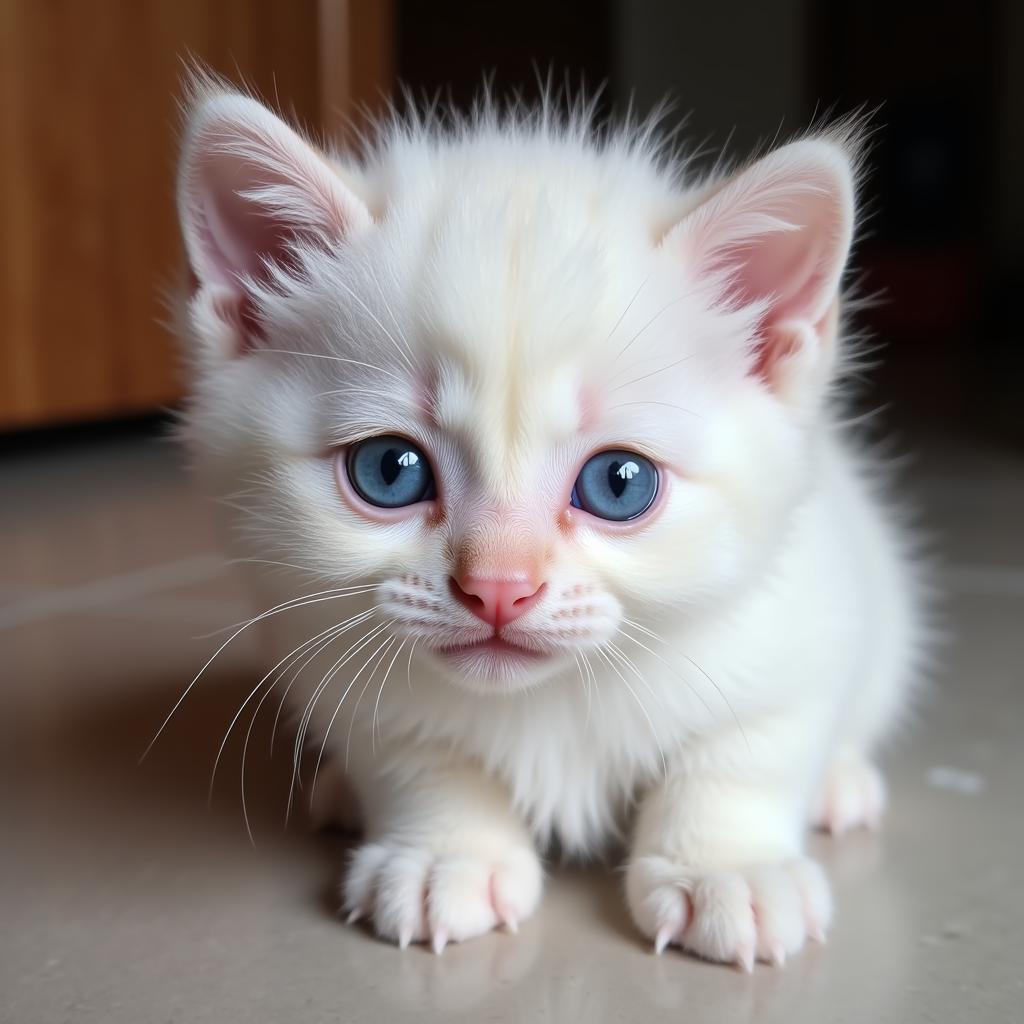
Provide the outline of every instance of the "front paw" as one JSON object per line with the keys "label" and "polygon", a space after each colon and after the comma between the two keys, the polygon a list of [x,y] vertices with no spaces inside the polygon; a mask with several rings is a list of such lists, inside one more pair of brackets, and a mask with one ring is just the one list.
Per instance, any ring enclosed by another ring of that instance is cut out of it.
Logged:
{"label": "front paw", "polygon": [[427,842],[413,844],[385,839],[363,845],[355,851],[343,888],[343,908],[351,922],[367,916],[380,936],[405,948],[411,942],[430,941],[435,953],[441,953],[448,941],[464,941],[503,925],[511,932],[538,907],[542,884],[542,868],[534,851],[525,845],[511,845],[497,854],[475,850],[470,842],[461,853],[450,841],[434,844]]}
{"label": "front paw", "polygon": [[835,836],[839,836],[852,829],[863,827],[873,830],[878,828],[886,803],[886,791],[884,779],[876,767],[864,756],[854,751],[839,751],[828,770],[812,812],[812,822],[814,826]]}
{"label": "front paw", "polygon": [[695,870],[661,856],[646,856],[633,860],[627,868],[626,881],[627,898],[633,919],[642,932],[653,941],[658,954],[671,944],[711,960],[737,964],[749,973],[757,959],[777,965],[801,949],[808,937],[822,942],[833,912],[829,885],[823,871],[814,861],[801,857],[780,863],[733,870]]}

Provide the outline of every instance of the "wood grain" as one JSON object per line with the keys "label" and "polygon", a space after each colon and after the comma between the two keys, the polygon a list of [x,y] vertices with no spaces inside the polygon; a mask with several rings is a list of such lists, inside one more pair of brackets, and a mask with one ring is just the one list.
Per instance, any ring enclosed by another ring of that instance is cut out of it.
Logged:
{"label": "wood grain", "polygon": [[[182,394],[176,349],[164,326],[164,293],[179,277],[182,262],[172,194],[179,116],[177,104],[185,57],[194,57],[232,80],[243,81],[273,103],[279,95],[286,111],[314,129],[322,125],[321,61],[329,52],[349,85],[340,98],[347,107],[387,86],[380,63],[354,62],[365,70],[350,74],[347,37],[336,37],[330,46],[320,40],[321,1],[303,0],[0,0],[0,429],[145,412],[173,402]],[[382,3],[377,13],[362,11],[363,23],[383,27],[391,4]]]}

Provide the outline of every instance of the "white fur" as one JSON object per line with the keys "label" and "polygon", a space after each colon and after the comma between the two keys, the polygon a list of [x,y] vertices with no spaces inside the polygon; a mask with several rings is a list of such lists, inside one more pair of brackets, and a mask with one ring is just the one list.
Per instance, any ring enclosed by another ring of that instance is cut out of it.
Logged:
{"label": "white fur", "polygon": [[[548,112],[502,118],[490,110],[450,129],[422,121],[388,126],[363,164],[321,156],[252,99],[206,87],[190,110],[179,195],[187,245],[200,284],[185,314],[197,374],[186,426],[208,488],[230,502],[234,544],[267,608],[303,595],[362,585],[268,614],[264,622],[285,665],[270,704],[286,686],[317,753],[348,774],[362,810],[367,843],[356,853],[343,894],[347,910],[398,943],[431,938],[435,948],[529,916],[541,895],[540,855],[555,841],[566,855],[592,857],[628,841],[626,893],[635,922],[653,940],[749,967],[756,957],[778,963],[829,924],[828,884],[801,852],[810,816],[839,830],[877,818],[884,793],[868,758],[903,708],[920,641],[911,564],[864,465],[839,430],[832,391],[843,356],[837,331],[838,288],[853,228],[852,146],[840,133],[790,144],[736,176],[689,184],[642,127],[594,140],[583,116],[562,125]],[[545,655],[534,670],[515,671],[491,661],[457,671],[431,650],[490,633],[447,592],[458,559],[476,559],[492,576],[537,563],[548,587],[542,600],[502,635]],[[341,496],[333,451],[379,433],[404,433],[421,444],[437,469],[440,513],[379,522]],[[566,508],[575,471],[587,454],[611,445],[639,450],[662,467],[662,504],[638,530],[618,533]],[[299,645],[355,614],[355,621],[314,648]],[[254,340],[237,311],[244,302],[261,326]]]}

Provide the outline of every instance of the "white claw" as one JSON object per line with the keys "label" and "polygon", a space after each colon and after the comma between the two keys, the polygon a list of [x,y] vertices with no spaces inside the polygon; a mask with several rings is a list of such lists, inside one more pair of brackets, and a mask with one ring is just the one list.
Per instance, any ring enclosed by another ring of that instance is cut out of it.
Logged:
{"label": "white claw", "polygon": [[350,925],[353,924],[363,916],[363,912],[361,908],[357,907],[346,916],[346,924]]}
{"label": "white claw", "polygon": [[518,933],[519,927],[517,918],[513,915],[506,915],[503,920],[504,925],[508,932],[514,935]]}
{"label": "white claw", "polygon": [[771,946],[770,959],[772,964],[777,967],[784,967],[787,959],[785,949],[780,943],[776,943]]}
{"label": "white claw", "polygon": [[398,941],[399,948],[403,950],[407,948],[410,944],[412,939],[413,930],[412,926],[407,925],[402,928],[399,934]]}
{"label": "white claw", "polygon": [[673,928],[669,925],[663,925],[658,930],[655,937],[654,946],[654,951],[656,955],[661,955],[669,944],[673,935]]}
{"label": "white claw", "polygon": [[433,933],[432,942],[432,948],[434,953],[439,956],[443,953],[448,941],[448,932],[444,929],[439,929]]}

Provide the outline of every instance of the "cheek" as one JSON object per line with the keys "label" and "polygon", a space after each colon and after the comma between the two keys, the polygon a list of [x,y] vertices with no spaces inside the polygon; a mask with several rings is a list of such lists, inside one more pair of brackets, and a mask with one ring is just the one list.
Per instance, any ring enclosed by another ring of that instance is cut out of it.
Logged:
{"label": "cheek", "polygon": [[[290,558],[337,577],[358,578],[397,572],[421,571],[424,563],[437,559],[440,546],[439,531],[430,526],[431,509],[425,507],[417,515],[388,519],[370,518],[347,501],[339,491],[332,458],[322,458],[294,464],[279,477],[277,518],[282,524],[281,533],[291,550],[301,550],[302,557]],[[286,538],[284,523],[290,524]]]}
{"label": "cheek", "polygon": [[735,577],[742,558],[742,546],[734,512],[715,489],[685,481],[677,481],[670,496],[653,519],[640,527],[618,533],[589,529],[579,531],[578,556],[614,591],[627,593],[651,602],[683,600],[723,586]]}

